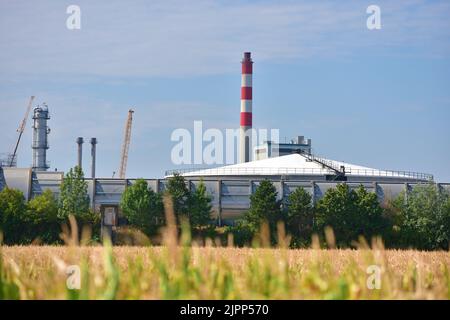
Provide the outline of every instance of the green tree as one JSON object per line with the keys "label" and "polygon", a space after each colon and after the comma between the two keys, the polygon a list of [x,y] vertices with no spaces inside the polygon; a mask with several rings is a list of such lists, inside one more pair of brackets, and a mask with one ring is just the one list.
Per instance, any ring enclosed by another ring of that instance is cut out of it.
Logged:
{"label": "green tree", "polygon": [[382,215],[383,211],[378,201],[376,194],[367,192],[362,186],[355,191],[350,188],[347,184],[339,184],[336,188],[332,188],[327,191],[322,199],[318,201],[316,213],[318,231],[322,232],[326,226],[332,227],[338,244],[341,246],[350,246],[352,241],[357,240],[360,235],[370,240],[373,236],[382,235],[387,226],[386,221]]}
{"label": "green tree", "polygon": [[318,201],[316,213],[317,228],[319,232],[322,232],[326,226],[332,227],[335,234],[336,239],[340,245],[348,246],[352,240],[357,240],[358,235],[354,230],[355,216],[357,209],[356,205],[357,201],[355,192],[351,190],[347,184],[340,184],[333,188],[328,189],[323,198]]}
{"label": "green tree", "polygon": [[166,191],[172,198],[174,211],[177,218],[179,220],[181,216],[187,216],[189,208],[190,200],[190,194],[189,190],[186,185],[186,181],[185,181],[184,177],[177,173],[175,173],[174,176],[169,178],[167,184]]}
{"label": "green tree", "polygon": [[278,194],[275,187],[271,181],[264,179],[259,185],[250,197],[250,209],[245,213],[245,218],[253,232],[258,232],[263,222],[268,222],[271,227],[275,228],[278,221],[282,220],[280,207],[282,202],[277,200],[277,196]]}
{"label": "green tree", "polygon": [[302,187],[298,187],[288,197],[286,204],[286,225],[288,233],[292,236],[292,246],[305,245],[310,242],[313,230],[313,226],[314,214],[311,195]]}
{"label": "green tree", "polygon": [[126,188],[126,189],[122,196],[120,206],[125,216],[130,224],[138,228],[148,236],[153,236],[164,223],[164,211],[162,198],[160,194],[154,192],[153,190],[149,189],[147,182],[143,179],[138,179],[134,184]]}
{"label": "green tree", "polygon": [[358,218],[356,222],[357,231],[358,235],[364,235],[369,240],[376,236],[380,236],[383,238],[387,237],[389,232],[390,232],[391,226],[389,219],[384,215],[384,211],[380,204],[377,194],[373,192],[368,192],[361,184],[355,191],[357,199],[357,208]]}
{"label": "green tree", "polygon": [[27,228],[23,235],[27,238],[27,242],[30,242],[38,238],[44,242],[49,244],[57,242],[59,239],[61,221],[58,218],[58,204],[51,190],[46,189],[42,194],[35,197],[28,202],[26,206],[27,208],[24,218]]}
{"label": "green tree", "polygon": [[190,200],[189,211],[188,215],[190,224],[192,228],[195,228],[208,225],[211,221],[211,211],[212,213],[211,196],[207,192],[206,187],[202,179],[199,184],[195,190],[191,195]]}
{"label": "green tree", "polygon": [[16,244],[21,243],[22,239],[23,217],[25,210],[25,201],[24,196],[22,192],[18,190],[5,187],[0,193],[0,228],[4,235],[4,242],[7,244]]}
{"label": "green tree", "polygon": [[431,250],[436,249],[449,249],[450,234],[450,196],[448,192],[439,190],[436,185],[432,184],[426,185],[416,185],[407,196],[403,192],[393,204],[401,213],[401,217],[399,225],[400,243],[403,247],[413,247],[419,249]]}
{"label": "green tree", "polygon": [[74,215],[77,220],[81,219],[84,220],[89,212],[89,204],[88,187],[87,183],[84,179],[84,174],[80,167],[77,166],[71,169],[66,174],[61,184],[60,189],[58,218],[65,221],[69,215]]}
{"label": "green tree", "polygon": [[235,225],[226,227],[225,232],[227,234],[232,234],[233,236],[234,245],[242,247],[242,246],[251,244],[252,240],[254,237],[254,233],[252,229],[251,229],[245,219],[241,219],[237,221]]}
{"label": "green tree", "polygon": [[250,208],[244,215],[242,219],[238,220],[235,226],[228,229],[228,232],[233,232],[235,243],[240,246],[250,242],[256,233],[259,232],[264,222],[269,223],[270,236],[272,244],[276,242],[276,234],[277,222],[282,221],[281,202],[276,199],[278,194],[275,187],[272,182],[266,179],[262,181],[250,197]]}

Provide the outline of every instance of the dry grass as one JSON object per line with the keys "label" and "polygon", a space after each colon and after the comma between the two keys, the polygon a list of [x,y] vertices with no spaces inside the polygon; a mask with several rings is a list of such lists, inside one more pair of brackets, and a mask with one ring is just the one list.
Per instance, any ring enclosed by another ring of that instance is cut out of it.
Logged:
{"label": "dry grass", "polygon": [[[72,217],[70,230],[66,229],[63,237],[68,245],[57,247],[46,246],[0,247],[0,299],[450,299],[450,252],[428,252],[384,250],[380,241],[374,241],[371,250],[363,239],[357,244],[358,250],[319,249],[317,236],[313,238],[313,249],[291,250],[284,248],[288,242],[281,224],[278,229],[278,239],[282,246],[276,249],[247,249],[214,247],[212,241],[205,247],[192,246],[188,226],[183,225],[184,232],[179,237],[171,202],[165,201],[167,226],[162,231],[163,247],[141,247],[79,246],[77,225]],[[67,267],[76,264],[80,269],[80,290],[67,289]],[[369,289],[367,282],[370,276],[367,272],[368,266],[377,266],[381,272],[381,285],[379,289]],[[327,237],[329,247],[334,248],[334,237],[329,229]],[[268,232],[261,232],[261,244],[268,243]],[[90,238],[89,232],[84,232],[81,243]]]}
{"label": "dry grass", "polygon": [[[3,298],[38,299],[63,299],[70,298],[93,299],[323,299],[450,299],[450,281],[449,276],[450,254],[446,252],[399,251],[378,249],[340,250],[307,249],[303,250],[271,249],[251,249],[179,246],[175,244],[165,247],[103,247],[69,246],[53,247],[49,246],[1,247],[2,263],[0,267],[0,288]],[[79,265],[81,269],[81,290],[67,290],[66,285],[66,269],[68,265]],[[367,289],[368,265],[378,265],[381,269],[381,289]]]}

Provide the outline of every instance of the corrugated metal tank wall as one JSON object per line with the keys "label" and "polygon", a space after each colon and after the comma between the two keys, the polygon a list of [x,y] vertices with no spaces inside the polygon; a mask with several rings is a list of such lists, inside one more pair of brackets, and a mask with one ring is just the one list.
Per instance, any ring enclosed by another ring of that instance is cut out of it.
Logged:
{"label": "corrugated metal tank wall", "polygon": [[[255,191],[261,180],[256,178],[252,179],[231,179],[227,177],[217,177],[203,180],[208,192],[212,198],[214,216],[222,221],[233,220],[239,217],[250,205],[249,195]],[[0,172],[0,189],[7,186],[21,190],[27,199],[41,193],[46,189],[51,189],[57,196],[59,193],[59,187],[63,177],[63,172],[39,172],[33,173],[31,169],[11,168],[2,168]],[[112,205],[117,206],[120,202],[121,196],[127,186],[135,183],[136,179],[92,179],[87,179],[89,196],[91,200],[91,205],[97,210],[102,206]],[[331,182],[315,180],[306,181],[302,180],[281,180],[276,178],[273,182],[279,194],[279,199],[285,198],[298,187],[302,187],[310,193],[315,201],[321,198],[328,189],[335,187],[338,182]],[[376,192],[380,201],[394,198],[406,189],[410,190],[418,183],[392,182],[353,182],[346,182],[352,188],[356,188],[362,184],[368,191]],[[150,188],[156,192],[164,192],[167,179],[147,179]],[[199,185],[200,179],[187,179],[187,185],[192,191]],[[439,183],[439,187],[450,192],[450,183]]]}

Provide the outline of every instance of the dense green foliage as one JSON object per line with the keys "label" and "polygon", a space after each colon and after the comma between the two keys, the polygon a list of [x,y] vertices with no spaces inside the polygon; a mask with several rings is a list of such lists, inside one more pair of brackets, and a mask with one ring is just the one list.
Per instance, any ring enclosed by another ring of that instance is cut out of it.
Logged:
{"label": "dense green foliage", "polygon": [[402,247],[411,247],[421,249],[448,249],[450,240],[450,196],[448,192],[439,191],[435,184],[416,186],[413,190],[407,194],[403,193],[391,203],[390,209],[394,211],[396,238],[396,244]]}
{"label": "dense green foliage", "polygon": [[[320,200],[313,204],[311,195],[304,189],[300,187],[293,191],[286,199],[280,200],[276,189],[270,180],[262,180],[250,198],[250,208],[233,226],[215,230],[215,222],[211,216],[212,209],[211,198],[203,181],[191,190],[182,176],[176,174],[169,180],[163,193],[157,193],[150,189],[146,181],[140,178],[123,193],[120,208],[131,226],[138,229],[148,236],[154,236],[165,223],[163,200],[164,193],[172,198],[175,216],[178,224],[184,219],[188,220],[193,236],[210,237],[233,235],[235,243],[240,246],[249,244],[265,231],[273,246],[278,243],[278,226],[280,222],[284,225],[290,240],[290,247],[305,247],[310,245],[313,234],[318,234],[323,241],[326,227],[333,229],[336,243],[339,247],[350,247],[361,236],[370,241],[373,237],[382,236],[387,247],[396,248],[416,248],[426,250],[448,249],[450,241],[450,194],[433,184],[418,185],[408,193],[403,193],[396,198],[381,205],[376,194],[368,191],[361,186],[353,190],[345,183],[329,189]],[[89,209],[89,198],[87,194],[87,184],[80,169],[76,167],[67,173],[61,186],[60,196],[57,200],[49,189],[26,203],[23,193],[15,189],[5,188],[0,192],[0,230],[6,244],[51,243],[60,243],[61,224],[67,224],[69,215],[74,215],[79,224],[80,230],[82,225],[90,225],[94,230],[94,234],[98,234],[100,215]]]}
{"label": "dense green foliage", "polygon": [[210,224],[211,224],[211,211],[212,213],[211,196],[207,192],[205,184],[201,180],[195,191],[191,193],[189,207],[188,216],[190,224],[193,228],[196,228]]}
{"label": "dense green foliage", "polygon": [[94,237],[98,238],[100,220],[100,216],[90,209],[90,201],[88,193],[88,186],[81,168],[77,166],[73,167],[66,174],[61,184],[58,207],[58,219],[63,223],[67,223],[70,215],[74,216],[81,227],[87,226],[91,228],[94,234]]}
{"label": "dense green foliage", "polygon": [[35,241],[47,243],[54,243],[59,240],[60,226],[61,220],[57,218],[58,206],[52,192],[49,190],[44,191],[41,195],[37,196],[26,203],[22,192],[14,189],[6,188],[0,192],[0,211],[2,214],[2,229],[5,236],[4,240],[6,244],[27,244]]}
{"label": "dense green foliage", "polygon": [[8,244],[19,243],[21,239],[22,227],[22,218],[25,211],[25,203],[24,196],[22,192],[18,190],[8,188],[4,188],[0,193],[0,228],[4,235],[4,242]]}
{"label": "dense green foliage", "polygon": [[184,177],[178,174],[174,174],[168,181],[165,193],[172,198],[175,214],[178,222],[180,225],[182,219],[187,219],[193,231],[201,227],[206,226],[211,223],[211,198],[207,193],[204,183],[201,181],[197,188],[193,192],[188,188]]}
{"label": "dense green foliage", "polygon": [[51,190],[47,189],[40,195],[32,199],[28,203],[24,218],[25,226],[27,226],[27,232],[23,234],[24,242],[27,243],[39,238],[43,243],[54,243],[59,241],[60,225],[63,221],[58,218],[58,204]]}
{"label": "dense green foliage", "polygon": [[170,195],[173,202],[173,207],[178,221],[182,216],[186,216],[188,212],[189,208],[190,200],[190,192],[186,184],[184,177],[176,173],[175,173],[173,177],[169,178],[166,189],[166,193]]}
{"label": "dense green foliage", "polygon": [[122,196],[121,203],[121,208],[130,225],[135,226],[148,236],[153,236],[164,223],[164,209],[161,194],[155,193],[153,190],[149,189],[147,182],[142,179],[138,179],[134,184],[126,188],[126,189]]}
{"label": "dense green foliage", "polygon": [[281,218],[281,212],[280,208],[281,202],[277,200],[278,194],[273,184],[268,180],[263,180],[252,195],[250,197],[250,208],[246,214],[245,214],[244,218],[248,223],[252,231],[257,231],[260,227],[262,222],[267,222],[271,225],[276,224]]}
{"label": "dense green foliage", "polygon": [[375,193],[368,192],[362,185],[353,191],[347,184],[339,184],[334,188],[330,188],[320,200],[313,206],[310,194],[300,187],[290,194],[283,204],[277,200],[277,191],[270,181],[263,181],[251,197],[250,208],[246,214],[232,227],[228,228],[228,232],[232,232],[237,245],[249,244],[257,234],[263,222],[268,222],[271,235],[272,243],[276,242],[275,236],[278,221],[284,222],[288,233],[291,237],[291,247],[305,247],[311,244],[311,236],[315,233],[323,237],[327,227],[332,227],[336,243],[340,247],[350,247],[361,236],[370,241],[374,237],[383,237],[387,246],[395,248],[405,248],[409,247],[430,250],[449,248],[450,230],[450,193],[438,189],[434,184],[426,185],[419,185],[406,195],[404,193],[383,207],[379,202],[378,197]]}
{"label": "dense green foliage", "polygon": [[289,195],[286,204],[286,225],[288,233],[292,236],[291,244],[295,247],[307,245],[309,242],[313,233],[314,214],[311,195],[303,188],[299,187]]}
{"label": "dense green foliage", "polygon": [[[164,218],[163,193],[156,193],[148,187],[146,181],[142,179],[138,179],[136,183],[126,189],[122,197],[120,206],[130,225],[138,229],[148,236],[154,236],[165,223]],[[194,191],[190,191],[183,176],[176,174],[169,179],[164,193],[172,198],[175,215],[179,225],[184,217],[189,223],[192,230],[196,235],[201,228],[213,226],[211,219],[211,213],[212,209],[211,202],[211,197],[207,193],[205,185],[202,181]]]}
{"label": "dense green foliage", "polygon": [[93,237],[98,239],[100,216],[89,209],[89,198],[87,195],[87,185],[84,179],[82,171],[76,167],[68,172],[63,181],[61,187],[61,193],[59,199],[57,200],[51,190],[45,190],[39,195],[29,200],[26,204],[24,196],[21,191],[15,189],[5,188],[0,192],[0,227],[6,244],[19,244],[40,243],[51,244],[60,243],[61,224],[69,224],[69,215],[74,215],[79,225],[79,231],[81,234],[82,226],[89,226],[93,233]]}
{"label": "dense green foliage", "polygon": [[354,241],[358,240],[358,236],[363,236],[369,240],[376,236],[384,236],[388,222],[383,215],[383,210],[380,205],[376,194],[368,192],[361,186],[355,190],[351,190],[347,184],[341,184],[334,188],[328,190],[323,198],[318,201],[316,208],[316,229],[320,232],[327,226],[332,227],[338,244],[342,246],[349,246]]}
{"label": "dense green foliage", "polygon": [[77,219],[89,211],[89,204],[88,187],[87,183],[84,179],[84,174],[80,167],[77,166],[70,169],[68,173],[65,176],[60,187],[60,192],[58,216],[61,219],[67,219],[69,215],[74,215]]}
{"label": "dense green foliage", "polygon": [[235,226],[228,230],[234,234],[234,240],[237,245],[241,245],[248,244],[252,239],[260,230],[263,223],[267,223],[269,227],[269,231],[271,236],[271,241],[273,244],[276,240],[275,238],[277,222],[282,220],[281,201],[277,200],[278,194],[273,184],[268,180],[263,180],[259,185],[255,191],[250,197],[250,209],[244,214],[243,218],[239,220]]}

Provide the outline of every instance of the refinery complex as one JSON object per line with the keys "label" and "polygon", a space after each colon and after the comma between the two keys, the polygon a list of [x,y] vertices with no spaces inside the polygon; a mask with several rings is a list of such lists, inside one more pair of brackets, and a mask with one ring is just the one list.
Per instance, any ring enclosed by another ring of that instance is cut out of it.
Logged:
{"label": "refinery complex", "polygon": [[[212,198],[214,216],[219,225],[230,223],[248,209],[251,195],[263,179],[270,179],[277,188],[279,198],[285,198],[296,188],[300,186],[311,192],[313,202],[318,200],[330,188],[344,182],[353,187],[362,185],[368,190],[376,193],[381,201],[392,198],[404,191],[408,191],[417,184],[434,182],[433,175],[407,171],[395,171],[372,168],[334,160],[315,154],[312,147],[312,140],[300,135],[289,142],[266,141],[252,149],[252,137],[249,133],[253,127],[252,118],[253,107],[252,102],[253,93],[252,86],[253,62],[250,52],[245,52],[241,64],[241,92],[238,164],[198,169],[172,170],[169,163],[165,175],[160,177],[145,177],[149,185],[156,192],[163,191],[168,178],[177,172],[183,175],[191,189],[196,187],[203,180]],[[50,108],[45,104],[34,106],[32,96],[22,122],[18,130],[18,137],[13,150],[0,159],[0,190],[7,187],[20,189],[28,200],[49,188],[57,196],[64,172],[48,170],[50,166],[47,158],[48,140],[50,129],[48,124],[51,120]],[[115,178],[96,177],[96,137],[86,141],[81,137],[74,137],[74,147],[78,148],[78,166],[82,165],[83,143],[89,143],[91,150],[91,164],[89,173],[85,170],[91,207],[104,217],[106,213],[120,217],[119,203],[124,189],[136,180],[125,177],[132,129],[133,111],[130,109],[126,120],[120,167]],[[32,167],[24,168],[17,167],[17,148],[30,115],[33,122],[32,155]],[[436,183],[441,188],[450,190],[450,183]],[[117,221],[120,219],[108,219],[108,221]]]}

